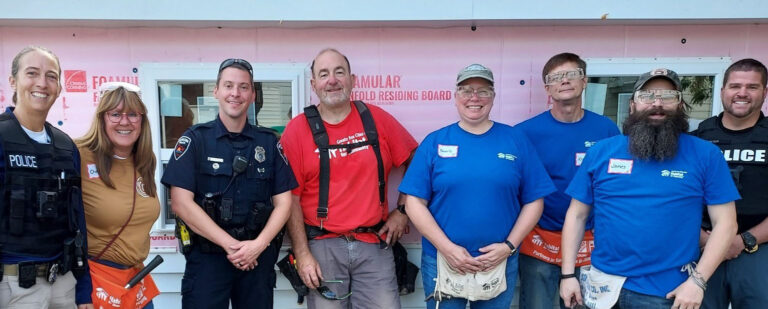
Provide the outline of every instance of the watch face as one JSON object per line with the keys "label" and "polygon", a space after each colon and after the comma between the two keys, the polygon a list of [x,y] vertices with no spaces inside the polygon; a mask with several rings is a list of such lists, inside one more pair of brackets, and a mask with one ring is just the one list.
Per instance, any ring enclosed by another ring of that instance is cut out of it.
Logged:
{"label": "watch face", "polygon": [[752,234],[748,232],[745,232],[741,234],[741,236],[747,249],[751,249],[755,247],[757,245],[756,240],[756,239]]}

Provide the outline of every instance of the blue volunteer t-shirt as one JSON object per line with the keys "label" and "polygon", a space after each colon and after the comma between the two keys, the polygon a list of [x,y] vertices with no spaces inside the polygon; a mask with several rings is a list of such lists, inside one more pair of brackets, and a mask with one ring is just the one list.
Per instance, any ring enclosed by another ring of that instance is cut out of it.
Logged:
{"label": "blue volunteer t-shirt", "polygon": [[623,135],[612,137],[599,142],[589,150],[583,162],[566,191],[570,196],[593,207],[595,246],[592,256],[592,265],[606,273],[628,277],[623,287],[639,293],[663,297],[687,279],[688,274],[680,271],[682,266],[698,259],[699,253],[698,241],[703,209],[704,205],[724,204],[740,198],[733,182],[727,165],[719,149],[711,143],[686,134],[681,134],[678,143],[678,153],[674,158],[663,161],[646,161],[635,158],[628,153],[628,137]]}
{"label": "blue volunteer t-shirt", "polygon": [[[429,209],[439,226],[451,241],[467,249],[472,256],[480,255],[478,249],[492,243],[503,242],[510,232],[521,210],[521,205],[532,202],[552,192],[555,188],[526,137],[518,130],[502,123],[494,123],[490,130],[478,136],[465,131],[455,123],[428,135],[418,148],[399,188],[401,192],[427,200]],[[423,254],[436,258],[436,248],[424,237],[422,243]]]}
{"label": "blue volunteer t-shirt", "polygon": [[[542,229],[561,232],[567,210],[570,204],[571,197],[564,192],[581,163],[587,150],[598,141],[613,136],[620,134],[618,128],[610,119],[584,109],[584,114],[581,120],[573,123],[566,123],[558,121],[552,116],[551,111],[546,111],[517,125],[517,126],[530,140],[549,175],[556,187],[557,191],[545,197],[543,214],[538,224]],[[592,215],[587,220],[586,229],[592,229],[593,224]]]}

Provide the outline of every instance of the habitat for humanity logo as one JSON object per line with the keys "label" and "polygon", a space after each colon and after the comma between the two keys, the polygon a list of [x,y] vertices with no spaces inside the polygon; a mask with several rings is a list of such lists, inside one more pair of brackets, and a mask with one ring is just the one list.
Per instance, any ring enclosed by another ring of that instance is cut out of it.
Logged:
{"label": "habitat for humanity logo", "polygon": [[683,179],[687,171],[666,170],[665,170],[662,170],[661,172],[661,176],[666,177],[670,177],[674,178]]}
{"label": "habitat for humanity logo", "polygon": [[64,70],[65,81],[64,82],[65,88],[67,92],[87,92],[86,74],[86,70]]}

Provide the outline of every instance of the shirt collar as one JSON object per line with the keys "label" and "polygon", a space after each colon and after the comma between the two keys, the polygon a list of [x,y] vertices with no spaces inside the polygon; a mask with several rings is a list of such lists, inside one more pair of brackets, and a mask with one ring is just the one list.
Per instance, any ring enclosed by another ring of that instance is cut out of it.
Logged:
{"label": "shirt collar", "polygon": [[[232,135],[223,124],[218,115],[217,115],[215,120],[215,124],[214,129],[215,137],[218,138],[225,136],[230,136]],[[255,138],[255,130],[253,126],[247,120],[244,126],[242,132],[238,133],[234,133],[251,139]]]}

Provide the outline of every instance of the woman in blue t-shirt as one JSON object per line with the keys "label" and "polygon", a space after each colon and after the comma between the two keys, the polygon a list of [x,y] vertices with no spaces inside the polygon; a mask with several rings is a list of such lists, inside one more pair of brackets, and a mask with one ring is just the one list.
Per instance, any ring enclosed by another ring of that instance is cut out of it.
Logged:
{"label": "woman in blue t-shirt", "polygon": [[[489,116],[495,96],[492,71],[481,65],[473,64],[460,71],[457,78],[456,105],[460,121],[431,133],[426,137],[417,150],[399,189],[407,195],[406,212],[423,236],[422,275],[428,308],[434,308],[441,295],[434,293],[438,271],[438,260],[443,259],[451,269],[460,274],[490,272],[505,262],[506,290],[491,299],[471,301],[471,308],[507,308],[511,305],[517,272],[516,248],[538,221],[543,209],[543,197],[556,190],[529,142],[516,128],[489,120]],[[440,308],[465,308],[468,298],[455,297],[440,300]],[[475,282],[482,288],[494,282]],[[480,296],[470,294],[470,300]],[[440,276],[445,277],[446,270]]]}

